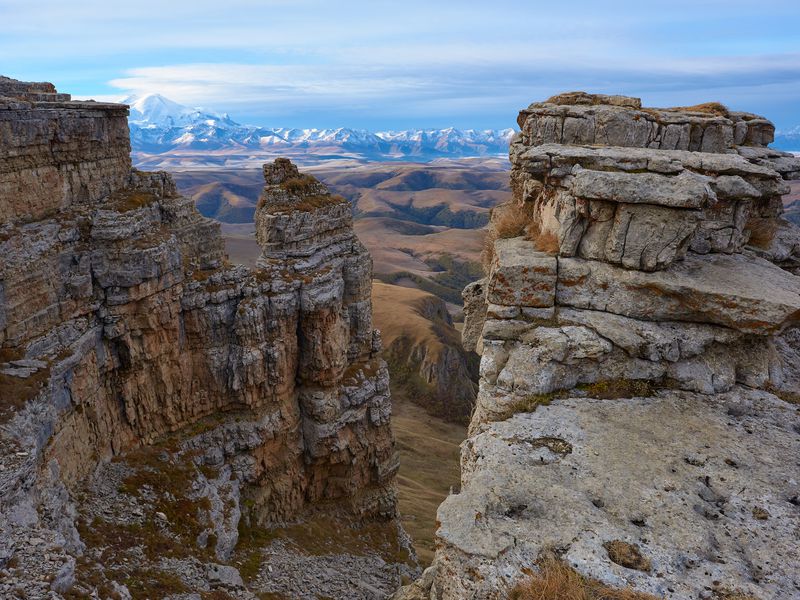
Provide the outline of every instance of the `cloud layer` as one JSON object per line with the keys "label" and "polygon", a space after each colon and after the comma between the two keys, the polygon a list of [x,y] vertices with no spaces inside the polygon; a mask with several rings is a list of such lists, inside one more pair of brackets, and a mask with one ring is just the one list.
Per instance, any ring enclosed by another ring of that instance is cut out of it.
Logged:
{"label": "cloud layer", "polygon": [[673,2],[594,2],[546,3],[526,1],[352,1],[336,3],[313,0],[231,0],[222,4],[205,0],[108,5],[93,1],[66,4],[54,1],[0,0],[5,31],[0,40],[0,53],[12,77],[54,80],[59,87],[85,96],[108,97],[155,91],[181,102],[229,112],[241,120],[267,125],[393,128],[416,126],[502,127],[511,125],[518,108],[568,88],[638,95],[653,105],[685,104],[718,99],[736,108],[765,113],[784,128],[800,122],[800,13],[794,2]]}

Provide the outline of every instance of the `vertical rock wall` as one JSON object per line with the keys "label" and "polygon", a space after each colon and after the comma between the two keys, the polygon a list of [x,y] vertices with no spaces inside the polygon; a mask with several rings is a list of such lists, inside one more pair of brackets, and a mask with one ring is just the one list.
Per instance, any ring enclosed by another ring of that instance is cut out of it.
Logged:
{"label": "vertical rock wall", "polygon": [[[396,514],[393,482],[398,464],[389,423],[390,407],[387,370],[379,356],[380,340],[371,324],[371,258],[353,233],[349,206],[285,160],[265,167],[267,185],[257,214],[259,239],[264,253],[255,271],[227,264],[218,225],[200,216],[189,199],[180,196],[168,174],[131,171],[126,106],[71,101],[48,84],[28,84],[0,78],[0,407],[2,455],[0,462],[0,565],[17,564],[14,577],[0,580],[0,596],[17,588],[32,598],[67,591],[76,579],[75,557],[80,557],[76,589],[91,593],[86,574],[105,568],[104,585],[111,585],[115,566],[107,548],[97,566],[89,559],[114,537],[96,539],[74,525],[79,514],[97,531],[115,508],[98,513],[96,502],[143,502],[165,494],[174,501],[179,492],[130,483],[116,487],[111,495],[81,492],[87,475],[96,490],[108,484],[107,460],[113,457],[136,470],[125,454],[143,446],[159,447],[171,457],[163,468],[182,463],[202,490],[203,469],[223,470],[231,478],[224,489],[236,489],[233,514],[226,508],[228,545],[218,543],[217,560],[230,554],[242,525],[265,527],[289,522],[315,510],[392,523]],[[24,550],[31,535],[53,545],[51,565]],[[183,588],[204,590],[179,571]],[[191,549],[209,535],[179,542]],[[173,540],[169,527],[160,533]]]}
{"label": "vertical rock wall", "polygon": [[423,579],[397,596],[403,598],[502,598],[537,569],[538,559],[554,555],[584,575],[665,598],[724,598],[737,593],[763,599],[796,597],[800,592],[794,536],[798,526],[798,427],[797,329],[800,318],[800,230],[780,217],[787,179],[800,178],[800,159],[765,147],[772,139],[773,125],[757,115],[730,112],[718,103],[678,109],[645,109],[637,98],[572,93],[531,105],[519,115],[520,132],[510,144],[514,201],[493,214],[494,245],[487,278],[465,290],[465,345],[482,353],[480,389],[469,438],[462,447],[462,490],[440,505],[437,558]]}

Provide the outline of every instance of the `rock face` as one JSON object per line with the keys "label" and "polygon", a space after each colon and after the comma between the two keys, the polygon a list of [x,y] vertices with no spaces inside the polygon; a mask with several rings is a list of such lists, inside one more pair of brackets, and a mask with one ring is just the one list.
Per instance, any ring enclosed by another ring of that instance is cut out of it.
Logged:
{"label": "rock face", "polygon": [[[170,581],[176,591],[201,591],[219,586],[235,589],[238,598],[251,592],[312,593],[280,586],[270,577],[254,532],[289,523],[314,511],[387,528],[397,555],[406,542],[397,526],[393,481],[398,464],[389,423],[390,405],[386,365],[378,356],[381,340],[371,326],[371,259],[352,231],[349,205],[285,160],[265,166],[266,187],[257,213],[258,238],[264,252],[255,271],[226,264],[218,225],[198,215],[190,200],[179,196],[168,174],[131,171],[125,106],[72,101],[48,84],[28,84],[0,78],[0,412],[0,575],[0,597],[17,592],[31,599],[70,591],[80,597],[115,589],[118,597],[144,597],[145,583]],[[243,561],[223,565],[240,551],[242,535],[251,541],[250,572],[239,574]],[[387,589],[400,575],[375,551]],[[31,538],[42,540],[41,552],[30,552]],[[356,589],[351,597],[374,597],[374,593]],[[293,546],[303,563],[301,542]]]}
{"label": "rock face", "polygon": [[[666,598],[712,598],[736,591],[762,599],[800,597],[800,563],[792,549],[800,520],[797,454],[800,420],[795,405],[800,385],[797,374],[800,280],[797,276],[798,229],[781,218],[785,180],[800,177],[800,159],[765,148],[774,130],[767,120],[712,104],[680,109],[642,109],[639,99],[572,93],[531,105],[519,115],[520,132],[510,145],[514,201],[530,219],[527,237],[496,240],[487,278],[465,290],[465,345],[482,353],[480,387],[469,439],[462,445],[462,489],[439,507],[438,551],[431,570],[398,598],[502,598],[535,567],[538,557],[553,551],[584,575]],[[644,559],[636,563],[620,559],[619,548],[636,546]]]}

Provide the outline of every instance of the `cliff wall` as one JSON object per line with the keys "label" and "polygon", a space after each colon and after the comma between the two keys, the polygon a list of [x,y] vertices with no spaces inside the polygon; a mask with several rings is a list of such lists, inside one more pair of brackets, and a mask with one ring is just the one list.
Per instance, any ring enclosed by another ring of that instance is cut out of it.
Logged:
{"label": "cliff wall", "polygon": [[[227,264],[218,225],[198,215],[190,200],[179,196],[168,174],[131,171],[126,106],[72,101],[48,84],[28,84],[2,78],[0,86],[0,413],[2,417],[0,468],[0,570],[0,596],[19,592],[32,599],[58,593],[87,598],[92,592],[143,597],[154,584],[179,592],[211,590],[220,585],[239,598],[262,592],[312,594],[320,567],[306,550],[310,542],[295,535],[291,552],[264,551],[293,521],[338,514],[345,529],[372,523],[381,530],[380,541],[351,552],[338,547],[339,559],[379,561],[371,589],[394,586],[399,571],[388,564],[404,551],[405,539],[396,524],[394,487],[397,459],[389,423],[390,405],[386,365],[378,357],[381,342],[371,323],[371,259],[353,232],[349,206],[286,160],[264,166],[266,186],[257,212],[258,238],[264,252],[255,271]],[[285,582],[271,575],[269,559],[292,557],[303,576]],[[347,585],[353,566],[337,566],[341,578],[327,577],[330,586]],[[375,597],[356,586],[353,597]],[[388,539],[392,557],[380,552]],[[31,548],[30,539],[42,540],[42,548]]]}
{"label": "cliff wall", "polygon": [[465,346],[482,353],[480,388],[468,439],[462,446],[462,489],[440,505],[437,556],[424,577],[398,594],[399,598],[504,598],[527,581],[535,590],[541,565],[554,558],[588,578],[662,598],[790,598],[800,594],[799,566],[793,540],[798,525],[798,380],[796,368],[800,314],[800,230],[782,218],[781,196],[789,191],[785,180],[800,178],[800,159],[768,149],[774,127],[761,116],[732,112],[715,103],[678,109],[647,109],[635,98],[571,93],[532,105],[519,116],[520,132],[511,143],[513,201],[492,214],[488,277],[465,289]]}

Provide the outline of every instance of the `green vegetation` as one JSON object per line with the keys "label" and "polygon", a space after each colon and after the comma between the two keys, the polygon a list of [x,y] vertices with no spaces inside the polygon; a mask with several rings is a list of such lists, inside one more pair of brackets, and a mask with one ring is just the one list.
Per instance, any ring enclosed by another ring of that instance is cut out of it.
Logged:
{"label": "green vegetation", "polygon": [[548,406],[554,400],[579,396],[583,397],[601,399],[618,399],[638,397],[649,397],[654,395],[658,389],[662,389],[664,385],[647,380],[637,379],[612,379],[586,384],[581,384],[571,389],[561,389],[546,393],[529,395],[514,404],[502,415],[494,420],[505,420],[517,413],[528,412],[533,412],[540,406]]}

